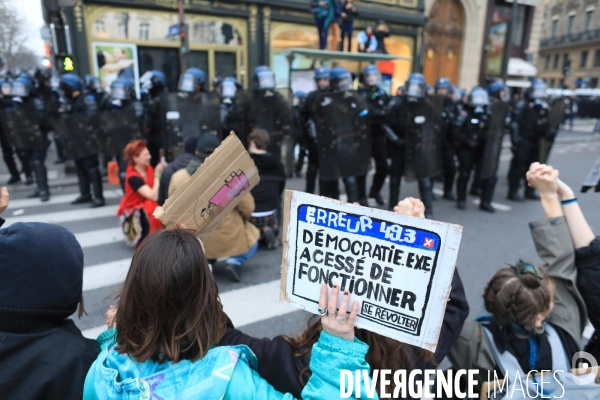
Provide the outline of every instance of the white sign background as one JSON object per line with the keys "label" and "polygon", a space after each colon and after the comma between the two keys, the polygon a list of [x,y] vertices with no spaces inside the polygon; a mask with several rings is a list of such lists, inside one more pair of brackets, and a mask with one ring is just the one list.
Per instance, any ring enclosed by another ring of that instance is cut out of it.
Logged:
{"label": "white sign background", "polygon": [[325,280],[330,286],[335,283],[342,285],[338,302],[338,307],[345,289],[351,292],[350,301],[359,300],[361,304],[355,326],[435,352],[448,298],[462,232],[462,226],[404,216],[382,210],[369,208],[295,191],[285,191],[284,243],[280,300],[316,314],[321,284]]}

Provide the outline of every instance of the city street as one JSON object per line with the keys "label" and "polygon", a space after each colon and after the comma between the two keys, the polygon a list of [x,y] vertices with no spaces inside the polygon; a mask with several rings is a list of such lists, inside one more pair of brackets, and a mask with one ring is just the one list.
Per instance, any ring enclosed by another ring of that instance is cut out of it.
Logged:
{"label": "city street", "polygon": [[[65,176],[63,166],[53,166],[54,152],[52,147],[49,161],[52,197],[49,203],[40,203],[38,199],[26,199],[27,194],[35,188],[20,184],[11,186],[11,204],[3,216],[7,221],[6,227],[13,223],[37,221],[60,224],[74,233],[82,246],[85,258],[84,281],[85,307],[89,315],[80,319],[74,318],[87,337],[94,337],[104,329],[105,311],[118,294],[119,286],[126,274],[133,251],[124,244],[115,212],[120,199],[120,188],[105,184],[106,207],[91,210],[87,205],[73,206],[69,204],[78,194],[75,175]],[[526,222],[544,217],[537,201],[518,203],[506,201],[507,184],[505,179],[510,159],[510,152],[506,148],[502,156],[498,183],[494,199],[497,211],[494,215],[479,211],[475,198],[470,197],[467,211],[458,211],[453,203],[442,199],[437,189],[438,200],[434,202],[434,219],[465,226],[457,266],[463,280],[473,317],[484,312],[481,296],[485,283],[497,269],[520,258],[537,259]],[[215,272],[225,310],[235,325],[251,335],[271,337],[280,334],[292,335],[304,328],[308,314],[288,305],[278,303],[281,254],[281,247],[274,251],[261,250],[243,266],[241,283],[231,283],[220,271]],[[550,163],[560,170],[560,177],[577,191],[600,152],[600,137],[590,135],[592,121],[577,121],[581,131],[562,131],[550,157]],[[600,213],[598,209],[600,193],[578,194],[580,203],[594,231],[600,234]],[[408,196],[418,197],[417,183],[403,183],[400,198]],[[295,178],[288,181],[287,189],[303,190],[304,179]],[[0,183],[8,179],[5,165],[0,163]],[[387,185],[383,196],[387,199]]]}

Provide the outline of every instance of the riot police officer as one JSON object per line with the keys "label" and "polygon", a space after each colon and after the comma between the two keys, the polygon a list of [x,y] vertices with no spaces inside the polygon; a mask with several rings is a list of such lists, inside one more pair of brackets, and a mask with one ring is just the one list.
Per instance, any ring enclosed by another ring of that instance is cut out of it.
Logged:
{"label": "riot police officer", "polygon": [[401,184],[401,179],[404,174],[405,164],[405,133],[407,126],[406,104],[407,100],[404,85],[398,88],[399,94],[395,95],[391,100],[388,105],[385,116],[386,125],[388,125],[397,138],[388,137],[388,157],[390,158],[389,179],[389,202],[388,206],[391,211],[398,204]]}
{"label": "riot police officer", "polygon": [[17,148],[17,152],[22,162],[26,165],[35,173],[37,188],[28,198],[40,198],[42,202],[50,200],[50,194],[48,185],[47,170],[45,164],[47,149],[50,143],[47,138],[48,127],[45,123],[44,117],[45,111],[43,100],[34,94],[34,81],[29,75],[23,73],[14,81],[12,90],[13,98],[14,110],[24,111],[37,121],[44,140],[44,146],[36,149],[26,148]]}
{"label": "riot police officer", "polygon": [[[94,154],[86,157],[76,159],[75,162],[78,179],[80,194],[71,204],[81,204],[91,202],[93,208],[104,206],[105,202],[103,195],[102,179],[99,167],[98,155]],[[80,78],[76,74],[68,73],[61,77],[60,83],[60,87],[66,97],[67,101],[63,118],[68,118],[68,116],[78,114],[84,114],[90,117],[96,112],[97,108],[96,99],[92,96],[82,94],[84,89]],[[89,190],[91,185],[92,191]],[[94,197],[91,196],[93,191]]]}
{"label": "riot police officer", "polygon": [[238,91],[242,89],[242,86],[235,77],[227,77],[220,82],[219,89],[220,98],[221,102],[220,107],[220,112],[222,131],[221,139],[224,139],[231,131],[238,132],[239,130],[239,125],[234,122],[229,120],[228,116],[236,113],[236,96]]}
{"label": "riot police officer", "polygon": [[[376,65],[370,64],[365,67],[363,71],[364,88],[360,93],[367,101],[369,108],[369,112],[371,139],[372,146],[371,151],[371,155],[375,162],[376,171],[374,176],[373,181],[369,194],[369,198],[375,199],[377,204],[381,205],[385,204],[380,192],[384,184],[388,173],[387,156],[387,143],[385,128],[383,127],[386,109],[390,100],[389,96],[380,86],[382,80],[380,72]],[[366,198],[366,176],[357,177],[359,196],[359,202],[361,205],[368,206],[368,202]]]}
{"label": "riot police officer", "polygon": [[453,193],[454,180],[456,175],[456,169],[455,152],[452,140],[452,128],[454,121],[457,116],[457,108],[455,103],[450,96],[451,84],[449,79],[445,77],[441,77],[436,81],[435,88],[436,95],[443,97],[443,105],[442,118],[443,122],[442,133],[442,157],[444,192],[443,197],[448,200],[454,201],[456,198]]}
{"label": "riot police officer", "polygon": [[[489,97],[487,91],[480,87],[477,87],[473,89],[468,98],[468,102],[464,109],[456,120],[454,135],[454,139],[459,161],[459,173],[457,181],[457,208],[461,210],[466,210],[466,200],[468,183],[475,166],[479,167],[484,150],[489,115],[488,116]],[[480,209],[486,211],[491,212],[495,211],[491,203],[491,196],[495,183],[495,179],[487,179],[481,182],[482,194],[480,205]]]}
{"label": "riot police officer", "polygon": [[[33,114],[38,115],[43,112],[43,103],[34,100],[35,83],[30,75],[26,73],[22,73],[11,83],[11,90],[13,109],[18,109],[31,112]],[[26,180],[25,184],[29,185],[33,184],[31,161],[32,152],[28,150],[20,148],[15,148],[17,155],[22,164],[24,172],[26,176]]]}
{"label": "riot police officer", "polygon": [[204,133],[202,130],[202,115],[201,110],[203,106],[202,95],[206,90],[206,74],[201,70],[197,68],[190,68],[181,75],[178,87],[179,97],[185,101],[180,102],[181,127],[184,138],[195,137],[199,137]]}
{"label": "riot police officer", "polygon": [[96,101],[98,109],[102,109],[105,107],[104,103],[108,97],[106,92],[102,88],[99,78],[89,74],[85,74],[85,91],[84,95],[93,96]]}
{"label": "riot police officer", "polygon": [[[549,107],[545,100],[547,86],[542,80],[534,80],[525,93],[525,98],[518,101],[513,110],[511,118],[511,137],[513,149],[513,157],[509,173],[509,190],[507,199],[520,202],[522,198],[519,194],[520,183],[526,180],[525,175],[530,165],[534,162],[539,161],[540,153],[539,142],[541,138],[546,137],[550,129],[548,117]],[[534,189],[529,187],[525,182],[525,198],[534,200],[539,198]]]}
{"label": "riot police officer", "polygon": [[[308,193],[315,193],[316,181],[319,168],[319,159],[316,128],[313,115],[315,103],[318,94],[331,91],[330,82],[331,69],[327,67],[320,67],[315,72],[314,78],[318,89],[309,93],[306,97],[301,115],[301,122],[306,128],[304,132],[306,136],[305,141],[308,154],[308,163],[306,175],[306,187],[305,191]],[[330,192],[329,186],[334,183],[324,182],[320,185],[320,189]],[[337,191],[337,182],[335,182],[336,189]]]}
{"label": "riot police officer", "polygon": [[[13,148],[9,141],[8,137],[9,133],[3,131],[2,123],[0,125],[0,146],[2,149],[3,157],[5,164],[6,164],[10,174],[10,178],[7,182],[8,185],[16,183],[21,180],[20,173],[15,160]],[[12,90],[12,86],[9,77],[5,77],[0,80],[0,111],[6,111],[12,109],[13,106],[11,94]]]}
{"label": "riot police officer", "polygon": [[160,150],[164,148],[165,136],[164,125],[165,111],[163,110],[162,103],[163,96],[167,93],[166,89],[167,85],[166,77],[163,72],[156,70],[152,70],[144,74],[144,80],[141,80],[142,96],[142,100],[144,107],[144,113],[143,132],[146,136],[147,147],[151,155],[151,164],[154,168],[160,161]]}
{"label": "riot police officer", "polygon": [[[421,199],[426,209],[424,214],[428,218],[433,218],[433,195],[432,178],[439,174],[441,165],[440,142],[441,110],[435,110],[427,98],[427,86],[424,77],[421,73],[412,73],[405,84],[406,92],[406,112],[402,115],[407,119],[401,122],[405,127],[406,148],[405,171],[410,173],[417,180]],[[432,137],[425,139],[430,142],[428,146],[421,146],[425,134]]]}

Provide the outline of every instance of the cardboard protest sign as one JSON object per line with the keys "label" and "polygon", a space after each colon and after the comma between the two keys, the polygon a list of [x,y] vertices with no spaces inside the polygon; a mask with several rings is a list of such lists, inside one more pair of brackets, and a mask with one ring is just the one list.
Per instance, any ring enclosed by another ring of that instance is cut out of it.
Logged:
{"label": "cardboard protest sign", "polygon": [[590,171],[587,176],[582,186],[581,192],[585,193],[591,188],[595,188],[595,192],[600,192],[600,157],[598,157],[595,163]]}
{"label": "cardboard protest sign", "polygon": [[335,282],[341,285],[339,304],[344,290],[350,291],[350,301],[358,300],[361,304],[355,326],[435,352],[449,294],[462,232],[462,226],[405,216],[382,210],[369,208],[295,191],[286,191],[284,209],[284,241],[280,301],[293,304],[310,312],[317,313],[321,284],[325,282],[331,287]]}
{"label": "cardboard protest sign", "polygon": [[258,171],[252,159],[236,136],[232,132],[221,144],[204,162],[198,170],[164,203],[163,207],[157,207],[153,215],[164,224],[172,223],[185,224],[186,228],[194,230],[199,238],[205,238],[259,181]]}

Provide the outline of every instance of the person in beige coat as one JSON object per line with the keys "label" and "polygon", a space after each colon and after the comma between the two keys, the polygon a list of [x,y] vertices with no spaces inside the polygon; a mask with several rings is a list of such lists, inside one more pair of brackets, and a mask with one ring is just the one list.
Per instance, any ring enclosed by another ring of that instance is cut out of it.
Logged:
{"label": "person in beige coat", "polygon": [[[239,268],[257,251],[260,232],[249,220],[255,206],[254,199],[249,192],[240,202],[221,222],[203,242],[208,260],[214,260],[227,257],[225,263],[224,270],[232,281],[240,282]],[[189,179],[194,172],[198,169],[206,157],[212,153],[220,143],[214,135],[205,134],[198,141],[196,152],[197,158],[191,161],[187,167],[176,172],[171,179],[168,192],[170,196]]]}

